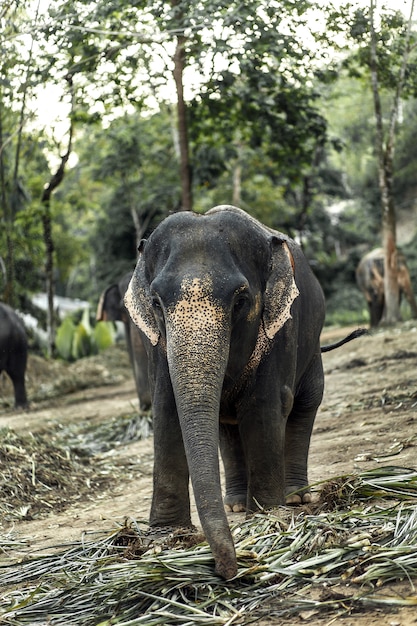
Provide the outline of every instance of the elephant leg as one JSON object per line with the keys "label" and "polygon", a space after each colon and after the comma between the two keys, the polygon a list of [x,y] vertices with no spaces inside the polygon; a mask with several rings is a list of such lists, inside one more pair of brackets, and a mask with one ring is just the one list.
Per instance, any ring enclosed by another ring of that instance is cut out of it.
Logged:
{"label": "elephant leg", "polygon": [[28,403],[27,404],[27,400],[25,386],[24,374],[14,375],[14,373],[11,377],[14,389],[15,401],[15,407],[26,407]]}
{"label": "elephant leg", "polygon": [[161,526],[190,527],[191,523],[189,488],[189,474],[182,436],[171,385],[168,378],[156,382],[154,393],[153,426],[154,432],[154,456],[153,493],[150,517],[150,526],[155,527]]}
{"label": "elephant leg", "polygon": [[25,373],[27,360],[27,356],[24,353],[17,351],[8,367],[7,372],[13,384],[15,399],[15,407],[27,407],[28,403],[27,400],[25,384]]}
{"label": "elephant leg", "polygon": [[246,510],[247,482],[245,460],[239,430],[237,425],[227,424],[220,423],[220,449],[224,467],[225,475],[225,485],[226,491],[224,501],[226,512],[241,512]]}
{"label": "elephant leg", "polygon": [[403,292],[410,306],[412,316],[415,320],[417,317],[417,304],[416,300],[411,283],[410,277],[407,270],[399,268],[398,275],[398,279],[400,290],[400,299]]}
{"label": "elephant leg", "polygon": [[371,327],[376,327],[380,322],[383,316],[384,308],[384,298],[379,297],[375,296],[369,304],[370,319],[370,323]]}
{"label": "elephant leg", "polygon": [[263,401],[256,399],[246,407],[245,413],[240,422],[240,431],[246,462],[248,487],[247,492],[246,508],[247,512],[254,512],[261,509],[266,509],[285,504],[284,442],[285,438],[285,421],[282,416],[279,396]]}
{"label": "elephant leg", "polygon": [[298,388],[294,404],[287,421],[285,436],[285,476],[286,500],[287,504],[296,504],[311,502],[311,494],[308,488],[308,475],[307,470],[310,441],[316,414],[322,399],[324,387],[324,377],[321,356],[317,354]]}

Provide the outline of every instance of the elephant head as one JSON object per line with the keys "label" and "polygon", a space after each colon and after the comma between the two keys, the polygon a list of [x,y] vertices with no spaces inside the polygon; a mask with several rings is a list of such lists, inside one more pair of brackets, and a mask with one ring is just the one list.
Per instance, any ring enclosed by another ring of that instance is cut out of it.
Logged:
{"label": "elephant head", "polygon": [[[172,412],[177,414],[188,467],[200,520],[215,559],[216,571],[227,580],[237,573],[235,551],[222,500],[218,455],[220,406],[223,394],[240,386],[271,348],[277,334],[291,316],[291,305],[299,293],[295,283],[292,256],[286,238],[269,231],[235,207],[217,207],[204,216],[186,212],[177,213],[165,219],[147,240],[140,244],[140,256],[125,297],[125,304],[132,319],[147,339],[150,352],[154,352],[152,371],[153,386],[161,394],[169,394],[172,387],[173,404],[154,398],[154,423],[172,424]],[[163,511],[162,491],[166,500],[170,485],[175,479],[155,463],[154,482],[166,484],[154,495],[153,510]],[[170,514],[151,515],[152,525],[174,525],[180,521],[178,513]],[[175,455],[174,451],[166,449],[161,456]]]}

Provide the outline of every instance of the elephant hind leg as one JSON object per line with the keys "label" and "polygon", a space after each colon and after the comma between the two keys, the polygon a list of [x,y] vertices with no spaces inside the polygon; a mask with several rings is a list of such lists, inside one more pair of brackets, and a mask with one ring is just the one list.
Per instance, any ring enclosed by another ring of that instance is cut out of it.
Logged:
{"label": "elephant hind leg", "polygon": [[312,498],[308,484],[308,456],[312,431],[317,411],[322,399],[324,387],[324,377],[321,356],[317,355],[310,366],[301,383],[286,425],[285,440],[285,487],[287,504],[298,504],[311,502]]}
{"label": "elephant hind leg", "polygon": [[309,413],[293,410],[288,420],[286,429],[285,458],[285,472],[286,478],[285,482],[286,504],[295,505],[311,502],[312,498],[308,485],[308,476],[307,469],[310,438],[315,417],[316,411]]}
{"label": "elephant hind leg", "polygon": [[220,449],[225,472],[226,491],[224,501],[225,508],[226,512],[242,512],[246,510],[247,488],[246,466],[239,431],[237,425],[225,424],[220,423]]}
{"label": "elephant hind leg", "polygon": [[14,358],[6,370],[13,384],[15,399],[15,408],[26,408],[28,405],[25,383],[25,374],[27,358],[26,353],[17,352],[14,356]]}

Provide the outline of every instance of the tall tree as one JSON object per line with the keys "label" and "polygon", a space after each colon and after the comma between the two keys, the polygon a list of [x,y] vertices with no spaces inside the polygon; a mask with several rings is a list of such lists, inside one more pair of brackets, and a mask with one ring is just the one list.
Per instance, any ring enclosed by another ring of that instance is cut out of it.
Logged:
{"label": "tall tree", "polygon": [[71,109],[69,117],[69,125],[67,146],[65,152],[60,158],[60,162],[56,170],[45,185],[41,197],[41,204],[42,210],[41,215],[46,256],[45,263],[45,279],[48,307],[47,306],[48,356],[52,356],[54,351],[55,343],[54,286],[54,244],[52,232],[51,203],[51,198],[53,193],[63,181],[66,167],[72,151],[72,147],[74,130],[74,101],[75,103],[73,80],[70,74],[66,78],[71,96]]}
{"label": "tall tree", "polygon": [[338,12],[332,13],[329,27],[343,32],[349,41],[354,43],[356,48],[344,62],[352,75],[368,81],[373,96],[375,124],[375,153],[377,158],[381,211],[381,238],[385,252],[384,275],[385,307],[383,319],[384,323],[394,323],[400,319],[399,297],[397,271],[396,210],[393,186],[395,174],[395,146],[402,98],[417,96],[417,83],[415,75],[416,52],[416,34],[412,29],[413,24],[414,0],[411,1],[409,16],[405,17],[399,10],[387,10],[377,11],[376,0],[369,0],[369,8],[358,8],[352,13],[349,5]]}
{"label": "tall tree", "polygon": [[411,29],[414,10],[414,0],[411,1],[410,12],[405,28],[403,48],[400,56],[386,137],[384,139],[384,133],[382,111],[379,84],[378,41],[375,25],[375,0],[370,0],[370,65],[371,79],[376,125],[376,147],[378,159],[379,185],[381,194],[382,214],[382,240],[384,251],[384,285],[385,299],[384,322],[393,323],[400,319],[400,304],[398,278],[398,262],[396,232],[396,211],[393,190],[394,162],[394,153],[396,130],[399,115],[400,105],[410,53],[415,47]]}
{"label": "tall tree", "polygon": [[[0,10],[0,77],[0,159],[1,211],[5,226],[6,244],[7,249],[5,266],[5,287],[3,296],[4,300],[13,306],[15,305],[15,280],[14,223],[17,212],[24,206],[26,195],[20,178],[22,143],[27,113],[26,103],[28,96],[32,91],[31,77],[33,70],[32,64],[33,50],[33,36],[30,41],[29,50],[24,61],[20,57],[16,37],[24,19],[24,14],[21,7],[6,3]],[[15,87],[19,76],[21,88],[16,96]],[[12,111],[19,111],[17,117]]]}
{"label": "tall tree", "polygon": [[[295,3],[291,0],[257,0],[249,4],[234,0],[168,0],[150,3],[144,0],[98,0],[92,3],[87,0],[65,0],[54,4],[51,14],[55,19],[47,29],[48,36],[61,48],[75,47],[78,52],[72,71],[81,73],[86,82],[85,103],[92,100],[92,90],[87,88],[89,83],[95,85],[94,94],[104,108],[124,102],[148,102],[150,94],[161,102],[175,100],[177,107],[177,134],[180,160],[179,167],[182,191],[180,207],[190,209],[192,205],[192,179],[195,168],[192,150],[193,141],[189,141],[189,103],[203,94],[214,100],[220,96],[218,122],[224,127],[223,121],[229,117],[231,127],[234,120],[246,128],[240,140],[235,132],[234,145],[245,142],[248,131],[252,138],[258,133],[259,144],[265,127],[257,121],[259,101],[264,118],[269,107],[269,119],[281,117],[287,122],[287,132],[283,123],[276,145],[283,143],[285,148],[274,155],[284,161],[290,159],[289,141],[293,142],[293,156],[304,140],[301,132],[297,139],[295,129],[304,114],[294,115],[298,102],[293,96],[298,89],[305,91],[313,72],[313,57],[317,56],[317,49],[304,43],[311,3],[307,0]],[[228,109],[227,81],[231,78],[234,84],[234,111]],[[281,89],[283,97],[272,99],[268,81],[274,82],[275,96]],[[247,105],[244,100],[249,90],[258,88],[258,92]],[[239,76],[246,86],[239,95]],[[260,74],[263,82],[255,80],[256,73]],[[235,188],[240,187],[237,175]]]}

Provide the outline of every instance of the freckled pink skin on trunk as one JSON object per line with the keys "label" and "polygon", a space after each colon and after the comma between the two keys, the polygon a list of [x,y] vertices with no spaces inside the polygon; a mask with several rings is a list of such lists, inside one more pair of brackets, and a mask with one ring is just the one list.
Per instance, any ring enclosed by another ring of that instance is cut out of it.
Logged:
{"label": "freckled pink skin on trunk", "polygon": [[220,395],[229,354],[228,325],[224,309],[212,296],[212,279],[207,275],[200,278],[186,279],[182,282],[180,296],[175,304],[166,314],[167,354],[169,369],[174,391],[190,474],[200,520],[214,557],[216,565],[216,572],[224,578],[229,579],[236,575],[237,569],[234,545],[222,500],[218,453]]}

